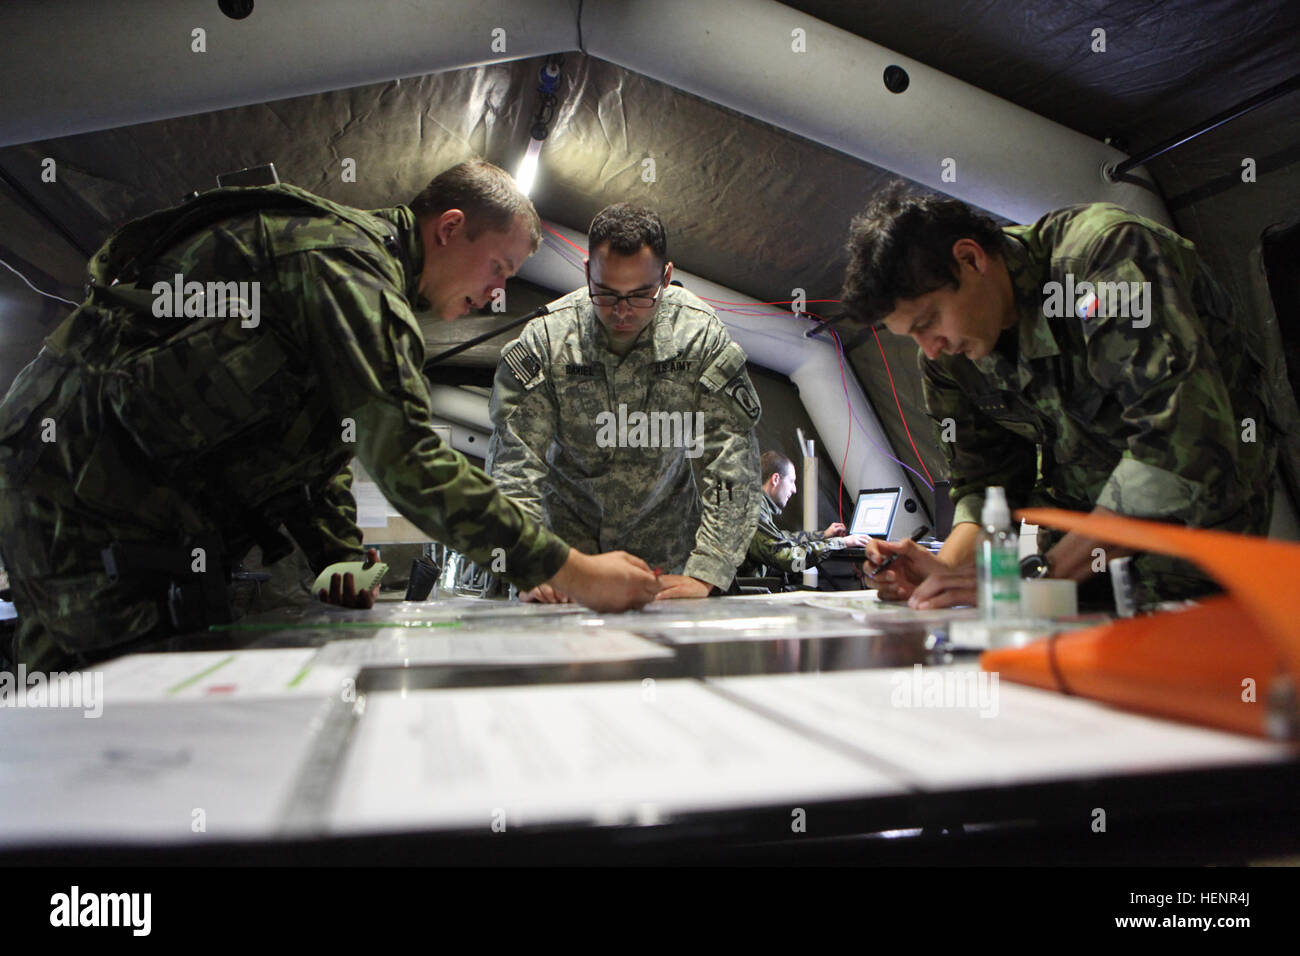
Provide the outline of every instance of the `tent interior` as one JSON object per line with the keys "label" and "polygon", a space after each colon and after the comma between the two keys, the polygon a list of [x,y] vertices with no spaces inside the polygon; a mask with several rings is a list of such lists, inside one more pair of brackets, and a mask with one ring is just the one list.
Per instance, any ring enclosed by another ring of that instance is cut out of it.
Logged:
{"label": "tent interior", "polygon": [[[365,20],[327,26],[340,3],[259,3],[246,20],[226,18],[213,3],[149,4],[150,18],[79,2],[45,3],[43,32],[21,4],[0,10],[0,32],[14,53],[0,69],[8,119],[0,141],[0,258],[42,290],[79,301],[87,257],[120,224],[214,185],[220,174],[273,161],[280,179],[361,209],[407,203],[439,170],[476,155],[514,171],[523,156],[539,105],[538,74],[551,61],[561,72],[532,197],[549,231],[537,267],[510,281],[503,314],[488,310],[450,324],[422,314],[429,356],[496,327],[583,283],[577,246],[596,211],[619,200],[652,205],[666,222],[674,266],[732,294],[714,298],[725,323],[812,329],[815,320],[792,315],[789,302],[802,297],[807,314],[835,317],[850,218],[895,177],[967,200],[1004,222],[1111,195],[1100,174],[1091,185],[1062,172],[1051,188],[1017,195],[963,179],[966,143],[943,132],[986,121],[1005,154],[977,157],[973,165],[1032,163],[1043,181],[1058,175],[1053,159],[1029,145],[1042,121],[1114,153],[1136,153],[1291,77],[1300,65],[1300,6],[1288,0],[1076,0],[938,0],[861,4],[811,0],[720,4],[539,2],[535,4],[365,4]],[[1300,371],[1297,252],[1300,185],[1300,111],[1293,96],[1275,101],[1146,164],[1149,200],[1195,245],[1237,301],[1243,336],[1264,358],[1284,440],[1273,534],[1297,538],[1293,502],[1300,500],[1295,394]],[[763,408],[758,442],[797,459],[795,428],[815,439],[820,461],[819,517],[848,516],[856,490],[891,474],[933,515],[930,485],[947,475],[921,396],[914,342],[844,322],[820,374],[801,379],[746,346]],[[69,306],[35,294],[11,270],[0,271],[0,392],[35,354]],[[448,399],[444,416],[476,438],[506,331],[431,371],[431,381],[464,393]],[[781,103],[742,110],[743,96],[710,98],[707,75],[726,74],[762,101],[764,82],[783,69]],[[860,40],[875,83],[869,95],[835,72]],[[880,49],[912,75],[911,94],[878,90]],[[841,140],[780,120],[804,111],[835,110]],[[890,96],[932,133],[929,141],[905,139],[881,104]],[[397,32],[442,49],[460,35],[462,53],[421,58],[386,43]],[[680,30],[706,31],[713,20],[713,56],[681,55]],[[935,70],[980,98],[956,105],[933,90]],[[842,413],[851,389],[863,393],[875,423]],[[140,57],[104,65],[94,46],[136,49]],[[812,388],[842,412],[837,416],[810,414]],[[176,80],[171,61],[187,56],[204,67]],[[489,45],[492,18],[506,24],[502,52]],[[206,53],[192,52],[190,26],[206,28]],[[947,157],[959,160],[955,182],[941,178]],[[295,65],[308,54],[317,72],[297,77]],[[825,331],[806,347],[830,350]],[[700,86],[679,80],[699,67]],[[798,527],[797,507],[781,520]]]}

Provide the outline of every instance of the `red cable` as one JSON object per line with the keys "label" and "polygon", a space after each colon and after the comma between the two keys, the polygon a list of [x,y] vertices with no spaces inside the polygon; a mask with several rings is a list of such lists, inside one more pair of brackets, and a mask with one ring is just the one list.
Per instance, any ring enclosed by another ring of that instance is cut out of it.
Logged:
{"label": "red cable", "polygon": [[[873,327],[872,332],[881,355],[898,411],[910,445],[921,467],[933,487],[934,482],[916,446],[898,397],[891,370],[877,332]],[[852,419],[850,415],[845,455],[841,465],[838,488],[837,505],[839,520],[843,524],[842,494],[844,469],[847,464],[848,451],[851,444],[852,428]],[[731,302],[700,297],[705,301],[713,304],[749,307],[756,305],[766,305],[771,306],[792,304],[795,300],[781,300],[757,303]],[[842,382],[847,391],[847,386],[844,369],[844,354],[837,335],[834,335]],[[543,224],[546,230],[585,256],[588,252],[557,231]],[[804,303],[840,303],[839,299],[810,299]],[[822,319],[817,313],[804,312],[811,317]]]}
{"label": "red cable", "polygon": [[922,469],[933,487],[934,481],[917,449],[899,402],[890,368],[877,332],[873,326],[872,331],[884,363],[898,411],[908,439]]}
{"label": "red cable", "polygon": [[[700,296],[702,300],[713,304],[749,307],[760,305],[786,305],[793,304],[794,300],[779,300],[768,302],[754,302],[746,303],[712,299]],[[805,299],[804,302],[809,303],[835,303],[841,301],[836,299]],[[804,314],[813,314],[805,312]]]}
{"label": "red cable", "polygon": [[[839,483],[837,493],[837,502],[839,522],[843,525],[843,478],[847,463],[847,459],[851,442],[853,422],[853,417],[850,413],[847,422],[847,431],[846,448],[839,472]],[[838,335],[832,330],[832,336],[835,343],[842,383],[846,396],[848,391],[844,368],[844,355]]]}
{"label": "red cable", "polygon": [[[934,481],[917,449],[899,400],[889,364],[878,335],[877,330],[872,329],[891,387],[891,391],[910,445],[932,488]],[[844,355],[838,334],[831,330],[831,334],[835,344],[840,364],[842,383],[847,391],[843,367]],[[841,491],[842,489],[843,471],[847,461],[847,444],[845,458],[841,468]],[[842,501],[839,514],[843,524]],[[821,319],[816,313],[805,313],[816,318]],[[852,432],[852,419],[850,415],[850,441]],[[832,301],[837,302],[841,300],[813,300],[817,301]]]}
{"label": "red cable", "polygon": [[588,251],[570,240],[559,232],[544,224],[543,227],[548,232],[565,242],[584,256],[588,255]]}
{"label": "red cable", "polygon": [[[933,488],[934,481],[916,446],[898,397],[890,366],[883,350],[877,331],[872,329],[891,387],[891,391],[910,445],[922,470]],[[842,496],[843,471],[847,464],[848,446],[851,442],[852,426],[852,418],[850,414],[849,425],[849,441],[846,445],[845,456],[840,469],[840,487],[841,500],[837,501],[840,522],[843,523]],[[831,334],[834,341],[840,366],[842,383],[847,391],[844,369],[844,353],[838,336],[832,329]],[[810,312],[804,312],[810,317],[825,321],[819,314]],[[828,300],[806,300],[813,302],[840,302],[836,299]],[[748,305],[745,303],[728,303],[738,305]],[[770,305],[781,303],[762,303]]]}

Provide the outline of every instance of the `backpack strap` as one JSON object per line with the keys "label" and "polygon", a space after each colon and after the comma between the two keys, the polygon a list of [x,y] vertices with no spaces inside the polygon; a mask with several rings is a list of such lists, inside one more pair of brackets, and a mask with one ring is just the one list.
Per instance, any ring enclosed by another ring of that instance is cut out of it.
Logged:
{"label": "backpack strap", "polygon": [[391,228],[376,228],[371,215],[330,201],[294,186],[278,184],[272,186],[219,188],[200,194],[182,205],[157,212],[128,223],[109,238],[91,261],[91,283],[103,287],[136,282],[147,266],[164,252],[184,239],[218,222],[254,212],[298,209],[310,213],[324,213],[334,215],[362,229],[393,252],[400,255],[400,246]]}

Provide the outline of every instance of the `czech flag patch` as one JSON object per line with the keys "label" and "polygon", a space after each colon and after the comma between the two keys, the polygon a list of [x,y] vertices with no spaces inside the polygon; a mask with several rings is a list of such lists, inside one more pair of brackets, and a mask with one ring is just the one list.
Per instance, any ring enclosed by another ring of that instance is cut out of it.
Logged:
{"label": "czech flag patch", "polygon": [[1098,305],[1098,297],[1093,291],[1078,300],[1076,307],[1076,315],[1082,320],[1087,320],[1096,317]]}

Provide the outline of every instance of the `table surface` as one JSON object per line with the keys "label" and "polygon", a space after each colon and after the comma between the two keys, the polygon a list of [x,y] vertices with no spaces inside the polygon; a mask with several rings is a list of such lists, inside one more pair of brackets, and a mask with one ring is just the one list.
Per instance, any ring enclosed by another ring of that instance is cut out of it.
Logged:
{"label": "table surface", "polygon": [[421,604],[385,600],[369,612],[310,605],[261,614],[204,636],[200,650],[132,655],[81,676],[101,712],[33,705],[0,709],[0,859],[127,860],[368,860],[372,859],[546,861],[819,859],[1014,862],[1056,845],[1090,861],[1237,860],[1300,852],[1300,831],[1293,807],[1300,763],[1288,745],[1177,723],[997,680],[947,643],[949,625],[972,611],[919,613],[878,603],[864,592],[797,592],[792,594],[666,602],[627,615],[458,597]]}

